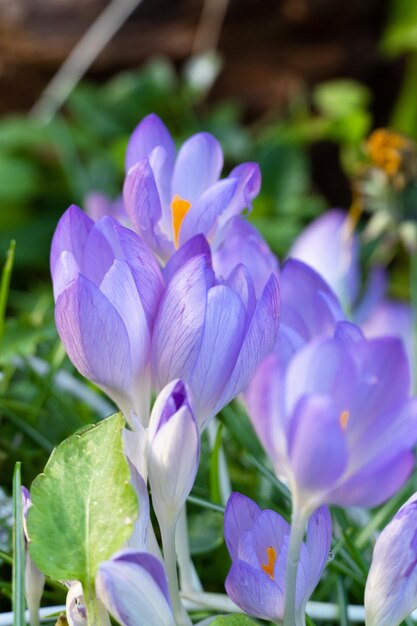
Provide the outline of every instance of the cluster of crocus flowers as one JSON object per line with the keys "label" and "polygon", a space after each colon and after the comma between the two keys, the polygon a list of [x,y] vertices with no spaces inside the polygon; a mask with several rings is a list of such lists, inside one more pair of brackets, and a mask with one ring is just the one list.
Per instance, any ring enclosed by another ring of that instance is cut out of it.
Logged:
{"label": "cluster of crocus flowers", "polygon": [[[70,207],[59,222],[52,244],[51,263],[57,328],[68,355],[80,373],[98,385],[123,412],[129,427],[124,434],[125,452],[142,511],[127,549],[100,565],[95,587],[101,603],[123,626],[188,626],[190,621],[180,601],[176,567],[175,529],[198,470],[201,433],[218,412],[242,391],[251,420],[279,478],[289,486],[294,503],[291,525],[274,511],[263,511],[244,495],[232,494],[225,513],[225,538],[233,563],[226,581],[226,591],[240,608],[256,617],[291,626],[304,626],[306,604],[323,572],[331,542],[331,519],[326,504],[374,506],[392,496],[408,477],[415,461],[412,450],[417,438],[417,405],[410,397],[409,363],[401,340],[393,337],[365,338],[361,328],[347,321],[358,293],[358,243],[344,215],[334,211],[315,223],[300,237],[282,268],[257,230],[241,215],[260,191],[260,171],[255,163],[243,163],[222,179],[223,155],[218,141],[206,132],[188,138],[178,151],[165,125],[156,115],[149,115],[139,124],[128,143],[123,196],[113,203],[101,195],[89,196],[89,216],[76,206]],[[70,587],[67,615],[74,626],[86,619],[78,582]],[[386,305],[376,277],[356,317]],[[151,523],[150,500],[159,525],[165,569]],[[152,393],[158,395],[151,410]]]}

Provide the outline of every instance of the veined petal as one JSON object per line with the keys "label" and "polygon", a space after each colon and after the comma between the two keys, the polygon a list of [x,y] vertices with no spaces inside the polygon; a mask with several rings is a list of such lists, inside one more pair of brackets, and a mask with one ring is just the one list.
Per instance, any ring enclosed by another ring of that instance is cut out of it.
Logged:
{"label": "veined petal", "polygon": [[273,348],[277,337],[280,318],[280,298],[278,282],[275,276],[271,276],[266,285],[258,302],[243,343],[234,369],[220,400],[216,406],[214,412],[219,410],[246,387],[256,368],[262,360]]}
{"label": "veined petal", "polygon": [[211,267],[211,254],[210,247],[204,235],[199,234],[195,236],[179,247],[169,260],[163,270],[164,279],[166,284],[168,284],[174,274],[188,261],[192,258],[198,256],[205,256],[207,267]]}
{"label": "veined petal", "polygon": [[202,194],[218,180],[223,166],[223,155],[221,147],[216,138],[209,133],[203,132],[192,136],[182,145],[179,151],[174,168],[172,180],[171,193],[172,197],[176,194],[194,204]]}
{"label": "veined petal", "polygon": [[204,329],[208,286],[212,281],[212,270],[207,264],[206,256],[199,256],[190,259],[187,263],[174,274],[166,288],[161,300],[154,328],[151,353],[153,378],[155,386],[160,390],[169,382],[177,378],[189,381],[200,349]]}
{"label": "veined petal", "polygon": [[222,393],[223,389],[233,370],[244,339],[246,327],[246,312],[241,298],[228,287],[220,285],[210,289],[208,293],[205,320],[203,334],[198,356],[195,362],[189,383],[192,390],[199,422],[202,428],[208,419],[213,416],[213,409]]}
{"label": "veined petal", "polygon": [[400,509],[393,519],[380,534],[375,545],[371,567],[369,572],[365,590],[365,600],[366,622],[367,626],[398,626],[417,606],[417,507],[416,494],[414,494]]}
{"label": "veined petal", "polygon": [[78,265],[71,251],[64,250],[57,259],[55,263],[53,285],[54,299],[56,301],[61,292],[76,278],[80,270]]}
{"label": "veined petal", "polygon": [[307,581],[305,602],[309,599],[320,579],[328,559],[330,551],[332,539],[332,522],[329,510],[326,506],[322,506],[313,513],[308,522],[306,538],[306,547],[308,556]]}
{"label": "veined petal", "polygon": [[175,156],[175,145],[170,134],[165,125],[159,117],[152,113],[145,117],[138,125],[133,132],[129,140],[126,152],[126,173],[142,159],[149,156],[153,149],[160,145],[165,150],[167,157],[167,165],[172,166]]}
{"label": "veined petal", "polygon": [[196,234],[202,233],[209,239],[213,236],[218,217],[225,210],[235,194],[238,183],[237,179],[225,179],[217,182],[207,189],[191,207],[185,216],[180,230],[179,241],[181,245]]}
{"label": "veined petal", "polygon": [[234,603],[244,611],[250,615],[263,619],[276,621],[283,619],[284,607],[284,595],[280,588],[260,570],[240,560],[234,561],[225,582],[225,586],[227,593]]}
{"label": "veined petal", "polygon": [[237,558],[238,545],[240,536],[251,529],[256,518],[261,514],[261,510],[257,504],[249,498],[237,492],[233,492],[229,498],[226,507],[224,517],[224,531],[225,541],[232,560]]}
{"label": "veined petal", "polygon": [[59,221],[53,237],[51,246],[50,263],[52,277],[55,281],[55,266],[60,255],[65,251],[71,252],[78,266],[82,267],[83,251],[89,234],[95,223],[76,205],[71,205],[62,216]]}
{"label": "veined petal", "polygon": [[249,162],[240,164],[231,171],[228,178],[236,178],[239,182],[234,196],[232,200],[229,204],[226,211],[221,216],[220,223],[225,224],[231,218],[240,214],[246,207],[250,213],[252,209],[252,201],[259,193],[261,186],[261,173],[259,165],[256,163]]}
{"label": "veined petal", "polygon": [[55,310],[55,320],[58,331],[67,353],[75,366],[82,375],[102,386],[123,393],[129,392],[132,384],[132,374],[129,339],[126,328],[120,316],[108,300],[93,283],[80,274],[58,297]]}
{"label": "veined petal", "polygon": [[109,611],[123,626],[175,626],[169,602],[166,577],[162,564],[150,554],[131,551],[125,551],[101,564],[96,579],[96,588],[98,596]]}

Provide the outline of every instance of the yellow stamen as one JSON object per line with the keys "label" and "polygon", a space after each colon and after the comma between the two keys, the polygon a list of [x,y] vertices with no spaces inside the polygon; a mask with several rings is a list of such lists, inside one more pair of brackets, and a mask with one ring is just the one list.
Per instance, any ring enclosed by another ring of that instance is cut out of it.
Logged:
{"label": "yellow stamen", "polygon": [[261,564],[262,570],[272,579],[270,580],[274,580],[274,569],[277,557],[277,554],[275,549],[271,546],[270,545],[267,549],[268,560],[268,564]]}
{"label": "yellow stamen", "polygon": [[381,169],[390,177],[397,175],[403,164],[403,153],[409,146],[409,141],[401,135],[384,128],[381,128],[374,131],[367,140],[367,150],[371,160],[375,166]]}
{"label": "yellow stamen", "polygon": [[339,418],[340,426],[342,430],[346,430],[349,421],[350,413],[350,412],[346,410],[341,413]]}
{"label": "yellow stamen", "polygon": [[171,203],[172,217],[172,222],[174,238],[174,243],[176,248],[180,247],[179,246],[179,237],[180,231],[183,221],[191,206],[191,203],[176,194],[173,198]]}

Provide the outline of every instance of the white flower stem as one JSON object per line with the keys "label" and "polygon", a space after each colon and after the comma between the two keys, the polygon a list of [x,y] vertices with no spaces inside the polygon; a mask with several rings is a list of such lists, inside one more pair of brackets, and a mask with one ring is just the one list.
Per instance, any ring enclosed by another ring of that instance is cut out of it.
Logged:
{"label": "white flower stem", "polygon": [[297,574],[301,548],[304,536],[306,524],[308,518],[304,511],[298,509],[294,502],[290,536],[285,575],[285,601],[284,626],[305,626],[304,616],[297,615],[296,608],[296,586]]}
{"label": "white flower stem", "polygon": [[169,590],[174,617],[177,626],[191,626],[191,621],[182,604],[179,592],[178,578],[176,562],[175,537],[176,520],[175,522],[160,524],[162,543],[164,558],[168,579]]}
{"label": "white flower stem", "polygon": [[201,583],[191,558],[188,534],[186,505],[184,505],[179,517],[176,530],[176,548],[179,568],[180,582],[181,590],[187,592],[199,591],[200,593],[203,589]]}

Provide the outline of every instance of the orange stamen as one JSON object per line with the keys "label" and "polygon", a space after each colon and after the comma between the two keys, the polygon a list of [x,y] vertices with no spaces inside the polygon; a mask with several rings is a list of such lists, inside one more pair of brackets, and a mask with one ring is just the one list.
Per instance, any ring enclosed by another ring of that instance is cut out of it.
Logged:
{"label": "orange stamen", "polygon": [[261,564],[262,570],[272,579],[270,580],[274,580],[274,569],[277,557],[277,554],[275,549],[271,546],[267,547],[268,562],[267,564]]}
{"label": "orange stamen", "polygon": [[340,425],[342,430],[346,430],[346,429],[348,425],[350,414],[350,412],[346,410],[341,413],[339,419]]}
{"label": "orange stamen", "polygon": [[179,246],[179,237],[180,231],[183,221],[191,206],[191,203],[176,194],[173,198],[171,203],[172,217],[172,222],[174,238],[174,243],[176,248],[180,247]]}

